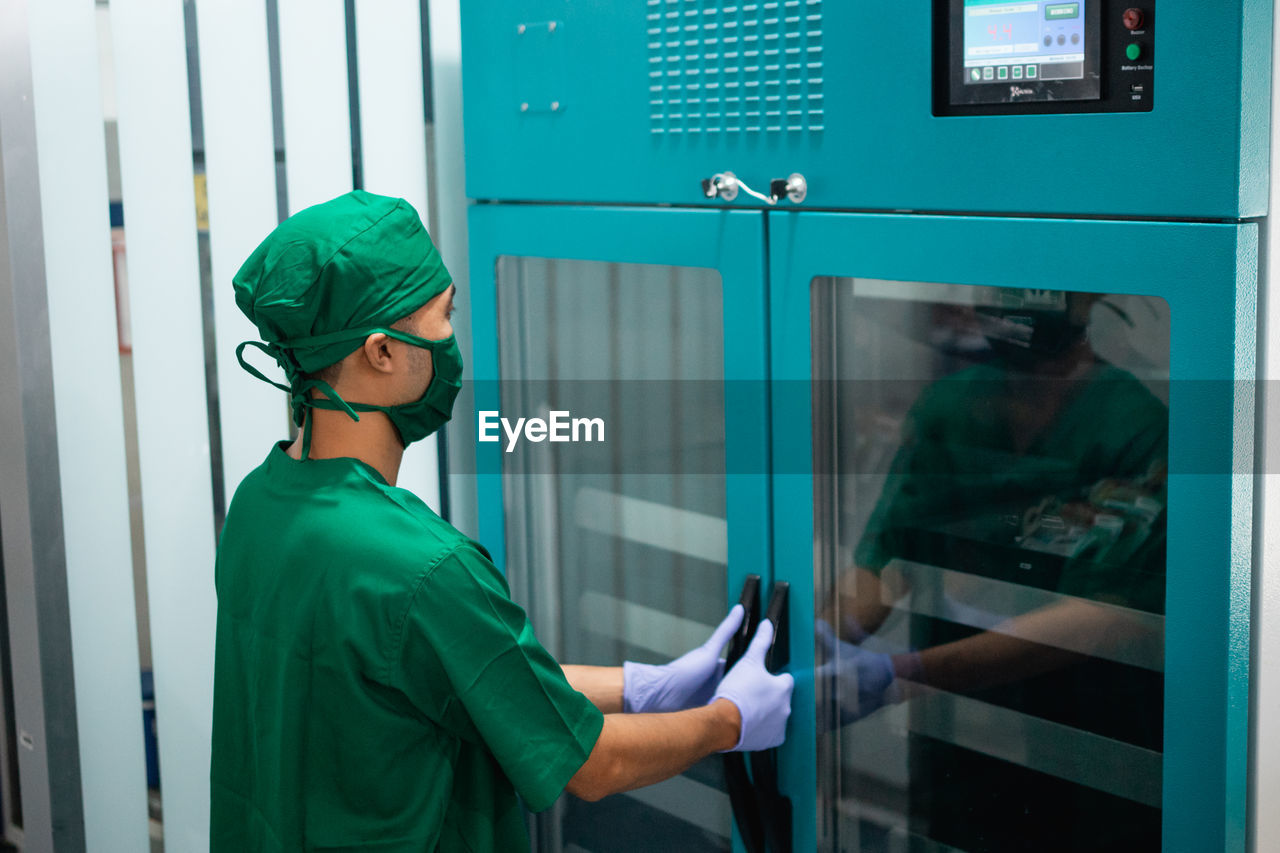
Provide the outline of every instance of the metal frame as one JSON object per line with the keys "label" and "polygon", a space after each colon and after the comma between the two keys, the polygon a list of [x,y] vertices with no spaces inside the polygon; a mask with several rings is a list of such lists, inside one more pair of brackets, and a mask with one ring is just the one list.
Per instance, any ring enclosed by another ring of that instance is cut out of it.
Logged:
{"label": "metal frame", "polygon": [[5,593],[15,689],[14,706],[18,736],[25,850],[74,851],[85,849],[84,821],[68,595],[48,309],[26,0],[0,0],[0,383],[8,398],[0,410],[0,538],[3,543]]}
{"label": "metal frame", "polygon": [[[1280,848],[1280,812],[1271,807],[1280,793],[1280,676],[1280,558],[1280,476],[1280,405],[1280,395],[1273,387],[1280,376],[1280,300],[1272,283],[1273,260],[1280,249],[1280,234],[1269,222],[1264,230],[1262,280],[1268,283],[1260,295],[1259,352],[1262,391],[1259,401],[1259,462],[1257,527],[1259,534],[1254,592],[1255,610],[1251,707],[1250,850],[1267,851]],[[1274,52],[1280,44],[1280,20],[1276,20],[1271,47],[1273,53],[1271,83],[1272,115],[1280,114],[1280,64],[1274,60]],[[1280,152],[1280,125],[1272,124],[1270,137],[1271,175],[1276,176],[1276,159]],[[1280,182],[1273,179],[1270,185],[1270,210],[1276,210],[1280,200]]]}
{"label": "metal frame", "polygon": [[[813,476],[812,471],[810,283],[815,276],[846,275],[880,279],[1053,288],[1150,294],[1168,300],[1172,314],[1170,456],[1195,472],[1170,476],[1166,659],[1163,835],[1165,850],[1243,850],[1246,843],[1249,659],[1254,520],[1252,475],[1258,226],[1254,224],[1190,224],[810,213],[802,216],[770,213],[772,372],[776,384],[798,389],[773,407],[773,455],[775,474],[774,539],[778,555],[809,555],[814,533]],[[782,764],[782,783],[800,815],[813,814],[816,778],[814,690],[803,681],[797,683],[791,726]],[[778,561],[778,577],[794,584],[792,667],[801,672],[813,667],[813,640],[800,634],[813,620],[813,580],[809,560]],[[1036,246],[1035,264],[997,265],[986,246]],[[814,821],[797,821],[796,849],[815,849]]]}

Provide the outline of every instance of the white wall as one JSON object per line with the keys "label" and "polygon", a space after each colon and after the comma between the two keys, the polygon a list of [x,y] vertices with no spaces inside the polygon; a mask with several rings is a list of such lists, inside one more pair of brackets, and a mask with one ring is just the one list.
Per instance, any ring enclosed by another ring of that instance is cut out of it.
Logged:
{"label": "white wall", "polygon": [[[214,623],[215,483],[221,478],[228,500],[239,481],[288,431],[285,397],[239,369],[234,345],[258,334],[234,305],[230,281],[241,262],[278,222],[266,0],[197,0],[193,3],[113,0],[95,3],[30,2],[32,59],[54,382],[49,392],[56,412],[79,743],[79,779],[90,851],[145,850],[147,834],[136,601],[146,589],[156,685],[166,848],[174,852],[207,849]],[[465,203],[461,183],[461,141],[456,2],[440,4],[445,21],[432,44],[453,66],[440,77],[452,124],[439,146],[429,140],[424,119],[419,0],[361,0],[356,5],[365,187],[409,199],[426,219],[442,223],[434,234],[452,269],[465,282]],[[353,178],[344,3],[340,0],[279,0],[281,87],[287,189],[291,212],[348,190]],[[211,253],[212,306],[205,305],[197,229],[185,13],[193,9],[197,18],[201,101]],[[119,353],[108,208],[116,186],[124,207],[131,357]],[[407,453],[401,482],[438,508],[440,485],[433,441]],[[449,210],[429,210],[428,158],[435,158]],[[205,336],[212,313],[217,360],[212,397],[207,393]],[[140,486],[140,503],[131,510],[126,473]],[[145,556],[146,577],[134,581],[135,548]],[[22,216],[20,200],[6,199],[8,216]],[[222,465],[214,471],[213,440],[222,447]],[[138,447],[132,466],[125,447]]]}
{"label": "white wall", "polygon": [[66,565],[86,850],[95,851],[138,849],[146,844],[146,807],[142,747],[141,709],[124,434],[108,212],[106,163],[98,60],[99,34],[93,6],[34,2],[29,7],[33,84],[53,376]]}

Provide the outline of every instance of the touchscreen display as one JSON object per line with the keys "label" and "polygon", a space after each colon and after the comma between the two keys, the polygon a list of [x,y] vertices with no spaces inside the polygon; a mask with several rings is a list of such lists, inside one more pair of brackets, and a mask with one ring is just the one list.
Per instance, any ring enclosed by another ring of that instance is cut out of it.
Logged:
{"label": "touchscreen display", "polygon": [[1151,110],[1152,64],[1150,9],[1146,9],[1141,31],[1126,26],[1120,14],[1112,14],[1104,0],[934,0],[933,79],[933,114],[939,116],[1141,111]]}
{"label": "touchscreen display", "polygon": [[1086,40],[1085,5],[1090,0],[1029,0],[1025,2],[1009,2],[1005,0],[963,0],[963,80],[968,86],[1022,80],[1081,80],[1085,75]]}

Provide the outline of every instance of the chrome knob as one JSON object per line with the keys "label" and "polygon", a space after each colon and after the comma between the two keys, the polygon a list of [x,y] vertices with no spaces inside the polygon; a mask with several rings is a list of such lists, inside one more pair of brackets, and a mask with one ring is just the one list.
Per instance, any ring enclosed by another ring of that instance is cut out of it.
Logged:
{"label": "chrome knob", "polygon": [[787,198],[792,202],[798,204],[804,201],[807,195],[807,181],[801,173],[793,173],[785,179],[773,179],[770,183],[770,195],[775,199]]}
{"label": "chrome knob", "polygon": [[709,178],[703,179],[701,183],[704,196],[709,199],[719,198],[731,202],[737,197],[741,183],[733,172],[728,171],[715,174]]}

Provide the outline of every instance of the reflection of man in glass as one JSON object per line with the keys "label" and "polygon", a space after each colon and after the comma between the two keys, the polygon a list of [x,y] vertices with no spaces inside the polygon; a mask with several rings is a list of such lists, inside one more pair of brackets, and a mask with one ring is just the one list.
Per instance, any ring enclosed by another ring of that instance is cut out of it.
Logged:
{"label": "reflection of man in glass", "polygon": [[[987,340],[983,360],[924,388],[903,421],[901,442],[879,498],[853,553],[855,568],[842,576],[819,633],[821,672],[833,676],[840,724],[860,719],[894,698],[953,694],[968,703],[910,709],[910,823],[913,832],[965,850],[1149,849],[1159,847],[1159,793],[1127,791],[1114,777],[1141,768],[1104,766],[1118,754],[1099,739],[1130,745],[1159,761],[1163,688],[1160,622],[1149,615],[1163,613],[1168,414],[1165,405],[1132,374],[1099,358],[1086,333],[1091,310],[1124,311],[1097,295],[999,290],[989,304],[958,313]],[[910,609],[910,651],[893,656],[860,646],[882,627],[895,609]]]}

